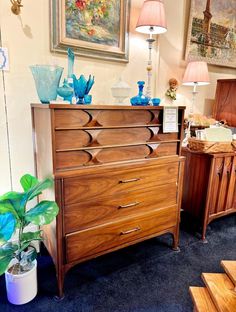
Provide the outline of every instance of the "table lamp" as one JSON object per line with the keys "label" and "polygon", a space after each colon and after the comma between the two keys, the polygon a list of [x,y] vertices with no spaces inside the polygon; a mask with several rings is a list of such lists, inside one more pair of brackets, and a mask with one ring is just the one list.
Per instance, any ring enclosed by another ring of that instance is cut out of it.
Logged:
{"label": "table lamp", "polygon": [[190,110],[189,116],[190,118],[188,122],[188,127],[186,131],[186,136],[183,141],[182,144],[183,146],[187,146],[188,142],[188,140],[191,136],[191,127],[192,123],[191,118],[193,115],[194,105],[197,92],[196,90],[197,86],[207,85],[210,83],[209,79],[208,68],[206,62],[202,61],[191,61],[193,62],[189,62],[185,71],[182,84],[185,85],[189,86],[193,86],[192,96],[192,100]]}
{"label": "table lamp", "polygon": [[152,65],[152,45],[155,40],[152,36],[155,34],[161,34],[167,31],[164,7],[162,0],[145,0],[141,9],[140,15],[136,27],[136,31],[142,33],[149,34],[149,38],[147,39],[149,51],[149,57],[147,69],[148,76],[148,80],[146,94],[151,99],[151,87]]}
{"label": "table lamp", "polygon": [[197,86],[207,85],[210,83],[209,78],[207,63],[203,61],[191,61],[193,62],[189,62],[185,71],[182,84],[185,85],[189,86],[193,86],[192,97],[192,104],[190,108],[190,114],[193,114],[194,105],[197,92],[196,90]]}

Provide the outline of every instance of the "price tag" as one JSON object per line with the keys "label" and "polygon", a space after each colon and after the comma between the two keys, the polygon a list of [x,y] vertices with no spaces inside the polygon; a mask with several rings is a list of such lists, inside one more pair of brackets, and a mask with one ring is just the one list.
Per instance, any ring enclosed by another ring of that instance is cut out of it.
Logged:
{"label": "price tag", "polygon": [[166,106],[164,107],[163,118],[163,133],[178,132],[178,107],[170,107]]}

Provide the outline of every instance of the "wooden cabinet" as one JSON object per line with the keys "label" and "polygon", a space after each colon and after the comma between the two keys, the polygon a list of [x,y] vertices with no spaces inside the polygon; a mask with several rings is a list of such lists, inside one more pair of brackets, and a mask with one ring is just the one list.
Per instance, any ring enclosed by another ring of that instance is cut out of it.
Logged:
{"label": "wooden cabinet", "polygon": [[227,124],[232,127],[236,127],[236,79],[220,79],[216,81],[218,82],[217,83],[215,100],[215,104],[213,110],[213,116],[218,120],[226,120]]}
{"label": "wooden cabinet", "polygon": [[202,228],[202,239],[205,240],[207,225],[214,219],[231,213],[236,212],[236,153],[225,153],[209,154],[191,151],[185,147],[182,151],[182,155],[186,157],[185,168],[183,193],[182,208],[197,220],[198,220]]}
{"label": "wooden cabinet", "polygon": [[178,133],[163,133],[163,107],[99,106],[87,105],[65,105],[61,104],[51,105],[33,104],[32,109],[33,125],[35,137],[35,157],[38,178],[43,178],[48,175],[55,175],[55,188],[52,193],[46,193],[45,197],[55,198],[60,208],[60,212],[55,222],[44,227],[45,244],[49,251],[56,266],[59,291],[59,296],[63,295],[63,283],[66,272],[75,264],[164,233],[171,233],[173,237],[173,248],[178,249],[179,231],[180,207],[182,188],[184,158],[179,156],[183,131],[184,106],[178,109]]}

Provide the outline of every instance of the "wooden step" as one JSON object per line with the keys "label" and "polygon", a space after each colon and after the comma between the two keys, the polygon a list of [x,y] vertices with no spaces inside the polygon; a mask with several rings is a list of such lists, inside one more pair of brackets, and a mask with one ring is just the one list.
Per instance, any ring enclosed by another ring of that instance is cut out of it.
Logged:
{"label": "wooden step", "polygon": [[235,288],[236,288],[236,261],[234,261],[222,260],[221,262],[221,266],[222,266],[229,277],[233,283]]}
{"label": "wooden step", "polygon": [[208,290],[212,300],[214,303],[218,312],[231,312],[236,311],[236,293],[234,290],[234,285],[226,274],[216,273],[203,273],[202,276],[204,282],[207,287]]}
{"label": "wooden step", "polygon": [[200,287],[190,287],[189,289],[194,305],[194,311],[199,312],[217,312],[217,310],[211,298],[207,289],[208,288]]}

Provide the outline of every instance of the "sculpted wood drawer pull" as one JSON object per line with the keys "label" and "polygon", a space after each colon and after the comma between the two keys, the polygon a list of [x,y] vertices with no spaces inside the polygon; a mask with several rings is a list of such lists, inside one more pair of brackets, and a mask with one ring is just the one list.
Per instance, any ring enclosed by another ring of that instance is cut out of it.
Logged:
{"label": "sculpted wood drawer pull", "polygon": [[139,178],[135,178],[131,179],[125,180],[120,180],[119,183],[126,183],[138,181],[141,179]]}
{"label": "sculpted wood drawer pull", "polygon": [[120,234],[120,235],[124,235],[128,234],[141,230],[141,228],[139,227],[135,227],[137,228],[134,228],[130,230],[126,231],[122,231]]}
{"label": "sculpted wood drawer pull", "polygon": [[129,204],[123,205],[121,205],[117,208],[119,209],[132,207],[140,204],[140,202],[134,202]]}

